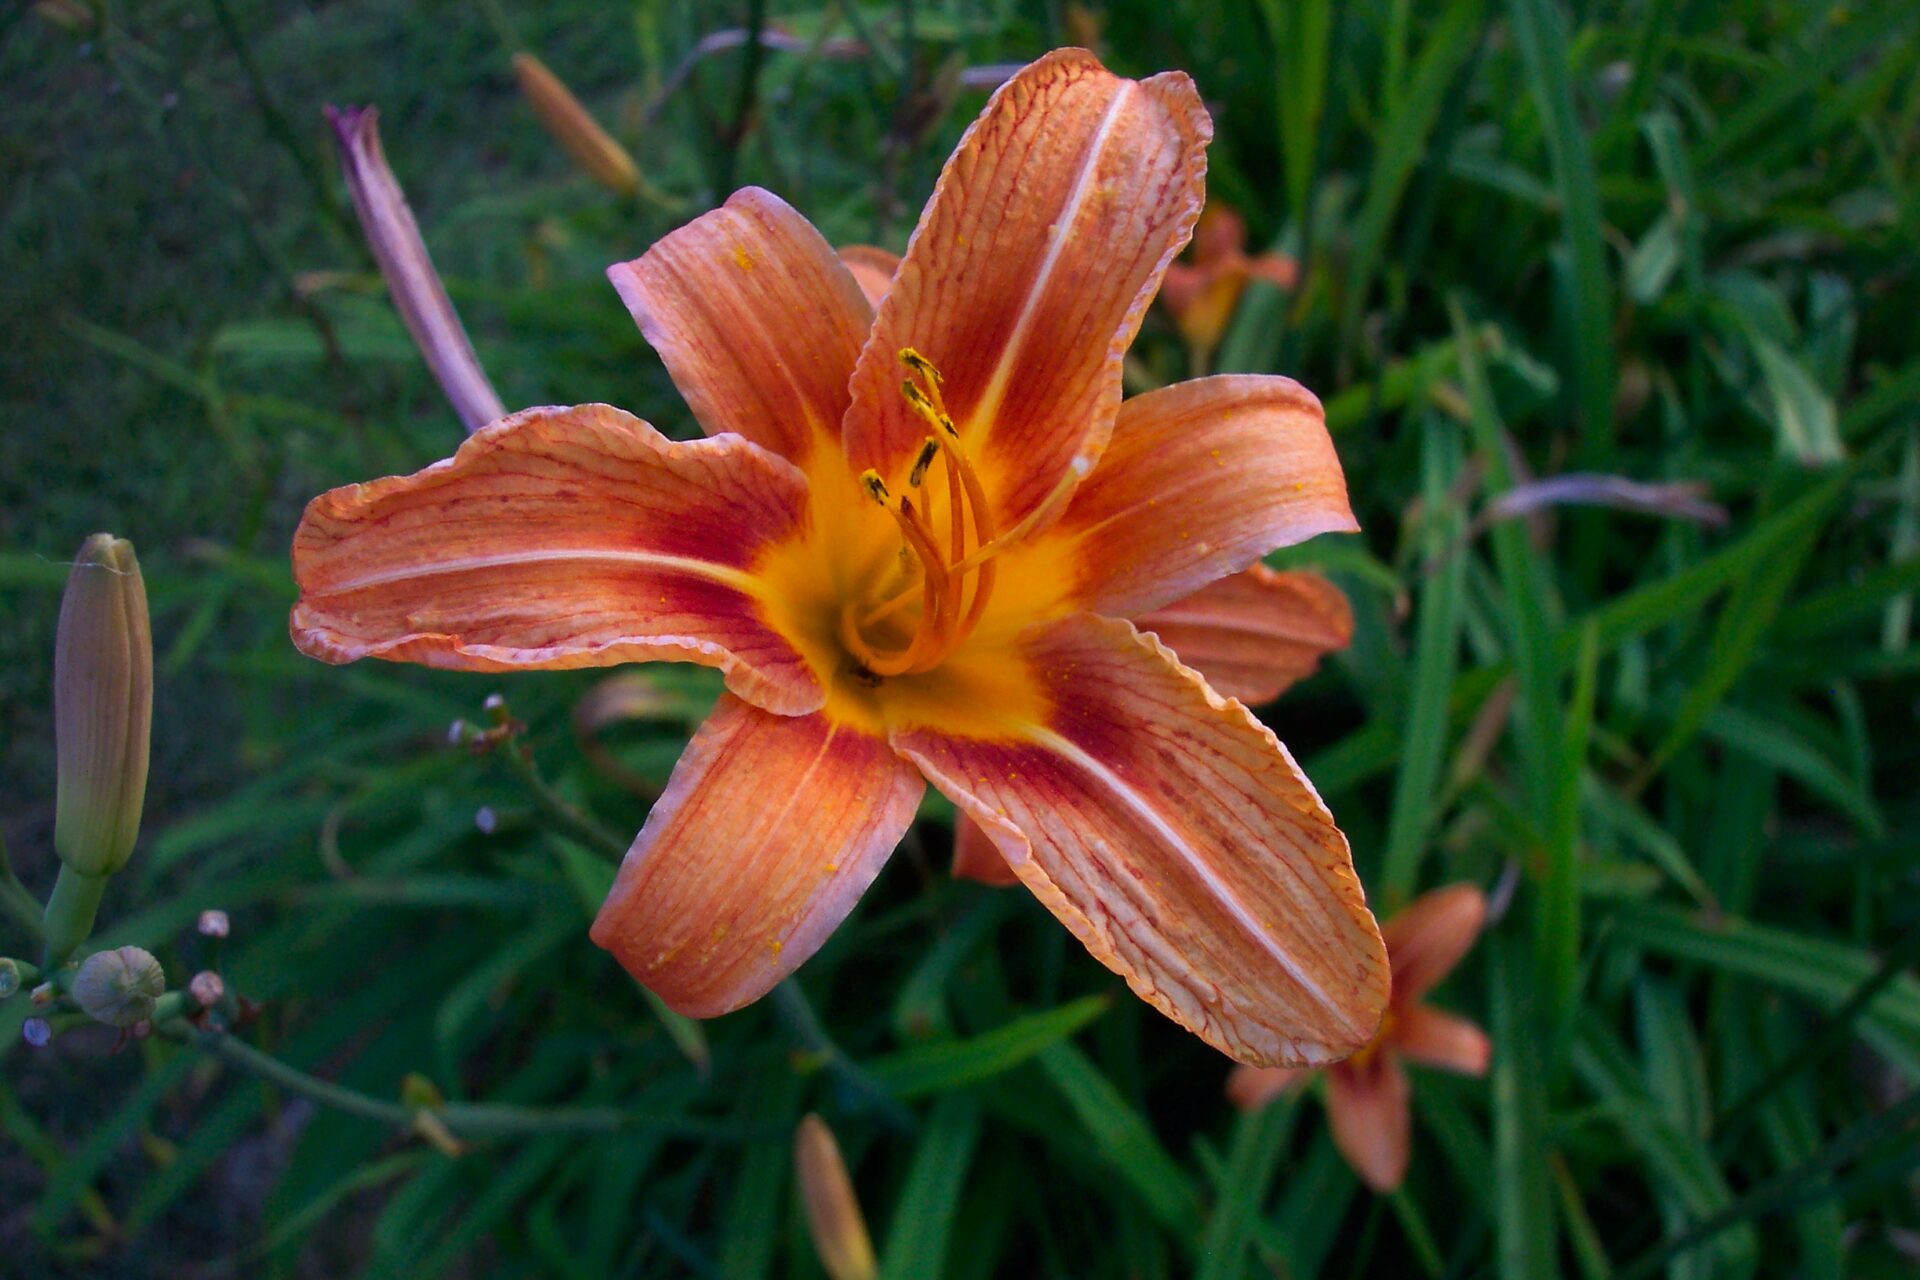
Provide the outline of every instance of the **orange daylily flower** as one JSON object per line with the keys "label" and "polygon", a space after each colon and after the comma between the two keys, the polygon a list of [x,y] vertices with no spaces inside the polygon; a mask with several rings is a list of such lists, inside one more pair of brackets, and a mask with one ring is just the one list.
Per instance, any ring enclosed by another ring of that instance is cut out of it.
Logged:
{"label": "orange daylily flower", "polygon": [[[1198,672],[1217,693],[1252,706],[1276,699],[1287,687],[1313,673],[1322,657],[1351,643],[1353,624],[1351,606],[1339,588],[1321,575],[1308,571],[1279,571],[1257,565],[1216,581],[1190,596],[1131,619],[1139,631],[1152,632],[1173,651],[1180,662]],[[952,875],[994,886],[1013,886],[1019,880],[983,830],[969,818],[959,814],[955,822]]]}
{"label": "orange daylily flower", "polygon": [[1196,228],[1190,258],[1169,265],[1160,298],[1188,346],[1197,367],[1207,365],[1235,310],[1248,282],[1259,279],[1289,290],[1298,282],[1298,268],[1293,258],[1282,254],[1249,255],[1245,252],[1246,230],[1243,218],[1232,208],[1215,203],[1207,207]]}
{"label": "orange daylily flower", "polygon": [[1025,885],[1140,996],[1240,1061],[1326,1063],[1370,1039],[1388,995],[1386,957],[1340,830],[1273,733],[1127,622],[1313,534],[1356,527],[1318,401],[1288,378],[1226,376],[1121,401],[1121,360],[1161,279],[1200,212],[1210,120],[1185,75],[1122,80],[1083,50],[1062,50],[1025,68],[998,91],[948,163],[877,316],[850,271],[801,215],[767,192],[748,188],[608,273],[709,437],[680,443],[608,405],[529,409],[482,430],[445,463],[316,498],[295,537],[295,643],[330,662],[375,656],[485,672],[679,659],[719,667],[730,690],[694,737],[628,855],[591,936],[677,1011],[711,1017],[755,1000],[815,951],[870,884],[911,822],[928,781],[980,824]]}
{"label": "orange daylily flower", "polygon": [[[1403,1182],[1410,1155],[1410,1087],[1402,1059],[1467,1075],[1482,1076],[1488,1071],[1492,1044],[1475,1024],[1422,1002],[1422,997],[1451,971],[1470,948],[1485,923],[1487,900],[1477,885],[1456,884],[1425,893],[1385,923],[1383,931],[1392,965],[1392,997],[1377,1037],[1349,1059],[1326,1068],[1328,1113],[1336,1144],[1362,1179],[1376,1192],[1390,1192]],[[1240,1065],[1231,1072],[1227,1085],[1228,1097],[1242,1109],[1255,1109],[1307,1080],[1312,1070]]]}

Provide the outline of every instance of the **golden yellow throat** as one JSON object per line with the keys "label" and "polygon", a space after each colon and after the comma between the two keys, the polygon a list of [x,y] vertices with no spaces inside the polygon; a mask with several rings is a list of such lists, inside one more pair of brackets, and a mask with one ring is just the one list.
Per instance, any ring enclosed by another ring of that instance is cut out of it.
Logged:
{"label": "golden yellow throat", "polygon": [[[995,557],[1017,544],[1063,502],[1086,467],[1077,463],[1042,503],[1007,532],[998,532],[983,486],[965,454],[958,431],[941,395],[942,378],[932,361],[908,347],[898,355],[911,374],[902,384],[903,398],[932,429],[908,475],[908,493],[894,497],[877,471],[865,471],[859,479],[868,496],[891,515],[901,533],[900,572],[883,582],[872,596],[846,601],[839,618],[839,639],[869,674],[885,677],[926,672],[941,664],[975,630],[992,596],[996,577]],[[910,632],[899,624],[898,615],[917,599],[920,607]],[[926,483],[937,461],[944,476],[944,485]],[[939,507],[944,495],[944,532]]]}

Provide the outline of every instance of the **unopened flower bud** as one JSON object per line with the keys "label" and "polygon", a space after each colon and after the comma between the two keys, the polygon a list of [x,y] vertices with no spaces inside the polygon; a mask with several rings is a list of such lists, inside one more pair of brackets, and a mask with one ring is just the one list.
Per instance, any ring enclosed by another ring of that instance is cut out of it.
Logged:
{"label": "unopened flower bud", "polygon": [[151,1016],[155,1002],[165,991],[164,972],[156,958],[140,947],[127,946],[90,955],[80,966],[71,983],[71,995],[82,1011],[98,1021],[116,1027],[129,1027]]}
{"label": "unopened flower bud", "polygon": [[475,812],[474,821],[476,829],[483,835],[493,834],[498,828],[499,819],[495,810],[489,806],[482,806]]}
{"label": "unopened flower bud", "polygon": [[204,911],[198,917],[196,929],[200,935],[211,938],[224,939],[230,935],[230,923],[228,915],[224,911],[213,909]]}
{"label": "unopened flower bud", "polygon": [[795,1134],[795,1168],[813,1241],[825,1272],[833,1280],[874,1280],[877,1266],[868,1230],[837,1143],[827,1125],[814,1113],[804,1116]]}
{"label": "unopened flower bud", "polygon": [[546,130],[582,171],[615,194],[633,197],[640,189],[640,175],[637,165],[625,148],[608,134],[559,78],[532,54],[523,52],[513,55],[513,67],[520,89]]}
{"label": "unopened flower bud", "polygon": [[505,408],[486,375],[430,257],[404,193],[385,158],[377,129],[377,111],[371,107],[340,110],[327,106],[326,115],[334,129],[351,198],[392,300],[414,341],[469,433],[505,416]]}
{"label": "unopened flower bud", "polygon": [[118,872],[129,859],[139,830],[147,778],[152,696],[152,650],[146,595],[132,544],[104,533],[87,538],[76,557],[60,611],[55,656],[55,733],[58,768],[54,844],[63,863],[77,874],[96,879]]}
{"label": "unopened flower bud", "polygon": [[44,1047],[50,1042],[52,1034],[50,1022],[43,1018],[33,1017],[25,1020],[22,1025],[22,1036],[27,1044],[36,1048]]}
{"label": "unopened flower bud", "polygon": [[220,975],[211,971],[201,971],[193,976],[188,985],[189,993],[202,1008],[211,1008],[221,1000],[225,993],[224,982]]}
{"label": "unopened flower bud", "polygon": [[0,958],[0,1001],[8,998],[17,993],[21,985],[21,973],[17,962],[10,958]]}

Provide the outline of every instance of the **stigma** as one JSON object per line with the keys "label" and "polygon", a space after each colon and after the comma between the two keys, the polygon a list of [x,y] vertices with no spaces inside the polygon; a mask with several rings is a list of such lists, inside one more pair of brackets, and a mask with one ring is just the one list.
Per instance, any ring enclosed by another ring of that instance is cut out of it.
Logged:
{"label": "stigma", "polygon": [[[1078,457],[1052,493],[1024,518],[1006,530],[998,529],[988,498],[941,394],[943,378],[932,361],[910,347],[898,353],[909,375],[901,385],[902,397],[929,430],[909,470],[905,492],[895,495],[877,471],[863,472],[859,481],[868,498],[889,514],[900,536],[899,573],[888,576],[871,594],[846,601],[839,620],[840,639],[866,674],[881,677],[917,674],[939,667],[975,631],[993,596],[998,556],[1020,543],[1065,501],[1091,464]],[[917,601],[918,612],[909,632],[900,619]]]}

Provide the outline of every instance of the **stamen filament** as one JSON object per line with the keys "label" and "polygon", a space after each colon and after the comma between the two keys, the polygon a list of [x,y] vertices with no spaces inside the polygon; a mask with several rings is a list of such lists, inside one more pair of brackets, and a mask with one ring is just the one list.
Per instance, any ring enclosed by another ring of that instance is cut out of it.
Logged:
{"label": "stamen filament", "polygon": [[[916,590],[911,586],[861,613],[859,602],[849,601],[840,614],[840,631],[847,648],[873,676],[926,672],[945,660],[973,631],[987,609],[997,577],[996,557],[1017,545],[1058,512],[1090,465],[1078,457],[1057,485],[1029,514],[1004,533],[998,533],[985,489],[965,455],[958,430],[943,401],[939,370],[924,356],[908,347],[898,355],[914,376],[902,382],[902,397],[931,430],[909,469],[907,481],[920,500],[904,496],[895,501],[878,472],[868,471],[860,478],[870,497],[894,518],[903,539],[902,557],[919,560],[921,612],[909,642],[900,649],[881,652],[866,638],[867,630],[912,602]],[[936,455],[945,463],[947,509],[944,547],[936,530],[934,494],[939,490],[925,483]],[[969,595],[968,575],[977,574]]]}

